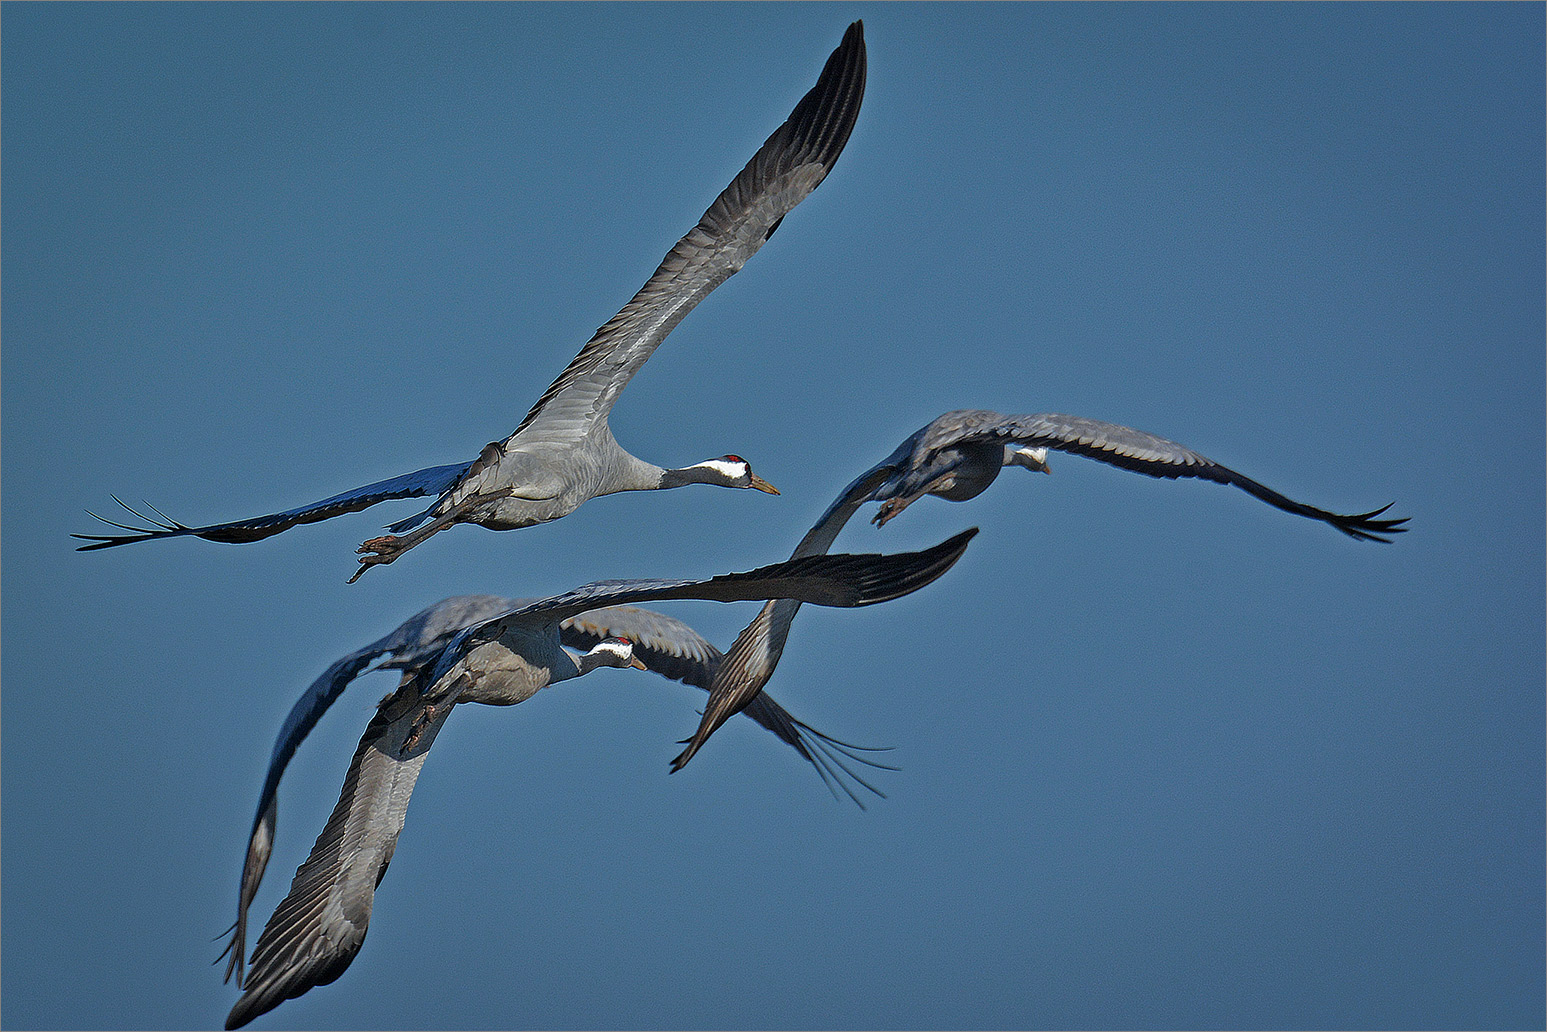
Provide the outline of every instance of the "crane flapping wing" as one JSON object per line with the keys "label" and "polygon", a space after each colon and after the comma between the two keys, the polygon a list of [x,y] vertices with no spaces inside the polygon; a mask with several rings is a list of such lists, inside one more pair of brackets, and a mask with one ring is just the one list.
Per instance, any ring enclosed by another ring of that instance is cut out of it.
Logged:
{"label": "crane flapping wing", "polygon": [[152,525],[147,528],[121,524],[87,511],[89,515],[109,525],[133,532],[127,535],[70,535],[93,543],[77,547],[78,552],[112,547],[144,540],[185,536],[194,536],[222,543],[246,543],[261,540],[299,525],[322,521],[368,508],[384,501],[441,494],[452,487],[467,471],[472,463],[465,462],[428,468],[350,490],[323,500],[279,513],[237,521],[201,527],[190,527],[169,518],[152,507],[159,520],[144,516],[114,496],[114,500],[138,519]]}
{"label": "crane flapping wing", "polygon": [[[491,619],[464,632],[467,643],[500,637],[507,622],[521,622],[537,617],[556,622],[601,607],[670,600],[695,600],[724,602],[792,598],[813,604],[846,608],[867,606],[895,599],[928,585],[949,570],[965,551],[978,528],[970,528],[924,551],[883,554],[846,554],[806,556],[744,572],[694,580],[618,580],[594,582]],[[441,654],[434,677],[442,677],[458,659],[462,647],[454,644]]]}
{"label": "crane flapping wing", "polygon": [[1299,503],[1176,442],[1122,425],[1087,418],[1051,413],[1006,416],[998,413],[971,411],[946,415],[959,417],[952,422],[943,417],[927,428],[918,444],[910,472],[875,495],[878,501],[917,495],[928,477],[940,477],[944,471],[932,468],[929,460],[943,449],[962,444],[985,441],[1009,441],[1083,455],[1105,463],[1158,478],[1197,478],[1234,486],[1283,511],[1325,522],[1355,539],[1390,542],[1384,535],[1406,532],[1406,518],[1380,519],[1390,505],[1362,514],[1344,515]]}
{"label": "crane flapping wing", "polygon": [[775,231],[783,217],[818,186],[837,161],[855,124],[866,84],[866,55],[861,22],[854,22],[828,60],[816,84],[712,204],[695,227],[675,244],[650,279],[616,315],[604,324],[538,400],[506,443],[507,448],[519,436],[573,439],[582,437],[607,415],[625,385],[684,316],[722,282],[738,271]]}
{"label": "crane flapping wing", "polygon": [[234,972],[238,983],[242,985],[248,910],[262,880],[272,850],[277,814],[277,787],[290,760],[316,723],[353,680],[376,658],[389,656],[380,666],[411,669],[433,658],[463,627],[526,602],[489,596],[460,596],[449,598],[426,608],[380,639],[337,660],[305,690],[289,712],[276,739],[251,830],[244,861],[237,918],[229,932],[231,937],[221,957],[230,956],[224,979],[229,982]]}
{"label": "crane flapping wing", "polygon": [[367,929],[376,887],[388,867],[405,819],[408,802],[425,756],[453,707],[433,710],[408,686],[382,702],[362,737],[348,769],[338,803],[304,864],[298,869],[290,890],[262,931],[254,950],[251,970],[243,985],[244,992],[228,1016],[226,1029],[236,1029],[283,1002],[340,976],[358,953]]}
{"label": "crane flapping wing", "polygon": [[[589,611],[561,623],[561,640],[567,646],[585,651],[608,637],[621,636],[633,641],[635,658],[642,660],[651,672],[709,691],[722,659],[722,652],[683,622],[655,611],[620,605]],[[833,738],[796,719],[766,693],[751,699],[741,712],[780,738],[810,763],[836,798],[840,790],[864,810],[866,804],[845,778],[883,799],[886,795],[849,767],[850,761],[879,769],[895,769],[862,754],[886,750],[860,746]]]}

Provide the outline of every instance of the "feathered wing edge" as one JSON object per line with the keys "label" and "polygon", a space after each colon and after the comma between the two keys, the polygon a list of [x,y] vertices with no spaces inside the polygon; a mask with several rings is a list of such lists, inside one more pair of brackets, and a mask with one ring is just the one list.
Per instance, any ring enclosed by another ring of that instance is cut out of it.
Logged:
{"label": "feathered wing edge", "polygon": [[227,1017],[226,1029],[238,1028],[283,1002],[339,978],[357,955],[367,931],[376,888],[390,863],[417,777],[434,738],[454,707],[427,707],[408,674],[402,688],[380,704],[354,754],[336,806],[287,893],[259,935],[243,994]]}
{"label": "feathered wing edge", "polygon": [[[166,516],[153,506],[146,505],[159,519],[144,515],[112,495],[114,501],[150,527],[137,527],[106,519],[88,510],[88,514],[108,525],[133,532],[125,535],[99,535],[71,534],[75,538],[93,543],[77,547],[78,552],[103,549],[146,540],[185,536],[194,536],[222,543],[249,543],[275,535],[298,525],[322,521],[368,508],[385,501],[445,493],[466,473],[472,463],[458,463],[424,469],[351,490],[320,501],[282,512],[238,521],[200,527],[190,527]],[[422,515],[396,525],[422,520]]]}
{"label": "feathered wing edge", "polygon": [[[229,983],[234,973],[239,987],[245,983],[244,965],[249,907],[260,885],[272,852],[277,820],[277,785],[296,749],[322,714],[369,662],[371,657],[357,653],[334,664],[312,687],[327,684],[327,693],[314,695],[310,689],[292,710],[278,738],[260,797],[259,807],[251,829],[242,871],[237,918],[226,933],[231,937],[216,962],[229,956],[224,978]],[[309,704],[304,712],[301,703]]]}
{"label": "feathered wing edge", "polygon": [[1007,440],[1076,454],[1160,479],[1197,478],[1237,487],[1266,503],[1287,512],[1323,522],[1354,538],[1389,543],[1390,538],[1381,536],[1406,532],[1406,518],[1380,518],[1391,506],[1357,514],[1341,514],[1300,503],[1178,443],[1122,425],[1055,413],[1005,416],[956,437],[927,442],[935,449],[981,440]]}
{"label": "feathered wing edge", "polygon": [[[601,327],[534,404],[505,444],[542,420],[578,422],[565,431],[574,434],[604,418],[630,378],[693,307],[740,268],[776,230],[783,217],[818,186],[834,166],[852,132],[865,91],[866,59],[862,23],[854,22],[829,57],[817,81],[689,231],[672,248],[635,296]],[[575,393],[558,405],[557,398],[568,391]]]}
{"label": "feathered wing edge", "polygon": [[[685,766],[713,733],[736,713],[751,707],[760,696],[775,670],[801,602],[788,599],[769,600],[742,631],[716,670],[699,726],[683,744],[687,747],[670,762],[673,773]],[[838,534],[861,505],[873,498],[875,491],[895,473],[912,448],[914,437],[910,437],[888,458],[854,479],[840,494],[805,535],[792,554],[792,558],[826,554]]]}
{"label": "feathered wing edge", "polygon": [[[585,650],[609,636],[620,635],[634,642],[634,653],[652,672],[709,691],[724,655],[685,623],[655,611],[622,606],[589,611],[561,624],[561,637],[565,646]],[[897,769],[863,754],[888,751],[884,748],[860,746],[834,738],[793,717],[772,698],[764,694],[751,700],[742,712],[785,742],[810,764],[836,799],[843,793],[863,810],[866,804],[849,782],[881,798],[886,795],[849,766],[852,762],[883,770]]]}

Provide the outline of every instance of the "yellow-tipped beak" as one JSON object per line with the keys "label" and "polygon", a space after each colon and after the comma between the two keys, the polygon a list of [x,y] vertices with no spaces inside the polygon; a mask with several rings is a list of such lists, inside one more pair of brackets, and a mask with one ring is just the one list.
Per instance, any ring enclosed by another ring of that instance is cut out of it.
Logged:
{"label": "yellow-tipped beak", "polygon": [[763,492],[775,495],[781,494],[776,488],[765,480],[755,474],[749,474],[751,487]]}

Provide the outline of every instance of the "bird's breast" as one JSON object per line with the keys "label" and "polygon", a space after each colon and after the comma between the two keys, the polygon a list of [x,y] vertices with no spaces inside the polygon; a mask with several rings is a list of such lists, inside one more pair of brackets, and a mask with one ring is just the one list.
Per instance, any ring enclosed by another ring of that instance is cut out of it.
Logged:
{"label": "bird's breast", "polygon": [[515,631],[497,639],[480,643],[461,660],[468,675],[468,683],[459,696],[459,702],[473,702],[491,705],[513,705],[527,700],[554,680],[554,652],[558,646],[549,647],[546,642],[530,640],[530,636]]}
{"label": "bird's breast", "polygon": [[471,521],[492,530],[510,530],[534,525],[563,517],[579,506],[568,494],[546,499],[528,499],[507,494],[490,500],[478,508],[471,516]]}
{"label": "bird's breast", "polygon": [[951,465],[950,472],[942,476],[929,486],[929,493],[950,501],[964,501],[974,498],[992,484],[1002,468],[1003,447],[998,444],[975,445],[958,448],[959,460]]}

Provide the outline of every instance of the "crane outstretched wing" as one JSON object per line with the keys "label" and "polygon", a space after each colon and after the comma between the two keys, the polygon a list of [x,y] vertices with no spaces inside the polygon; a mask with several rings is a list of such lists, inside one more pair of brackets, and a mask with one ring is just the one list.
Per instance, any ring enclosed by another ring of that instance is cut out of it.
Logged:
{"label": "crane outstretched wing", "polygon": [[[626,606],[592,610],[564,621],[560,629],[563,644],[584,651],[608,637],[621,636],[633,641],[635,658],[643,661],[651,672],[709,691],[722,658],[722,652],[686,624],[662,613]],[[884,799],[884,794],[848,765],[853,762],[879,769],[894,769],[864,754],[886,750],[840,741],[793,717],[766,693],[750,700],[741,712],[779,737],[810,763],[836,798],[840,790],[864,810],[864,801],[848,781]]]}
{"label": "crane outstretched wing", "polygon": [[693,580],[603,580],[530,604],[470,627],[440,655],[433,680],[444,676],[472,643],[499,637],[508,622],[524,622],[536,617],[555,622],[598,608],[668,600],[694,600],[724,602],[790,598],[813,604],[849,608],[873,605],[913,593],[941,576],[959,559],[978,530],[972,527],[927,550],[887,554],[846,554],[805,556],[745,572]]}
{"label": "crane outstretched wing", "polygon": [[[1161,478],[1197,478],[1238,487],[1270,505],[1293,514],[1325,522],[1355,539],[1388,542],[1386,535],[1404,532],[1407,519],[1380,519],[1390,505],[1366,513],[1343,515],[1297,502],[1178,443],[1119,424],[1054,413],[1007,415],[983,411],[966,411],[944,415],[922,431],[907,472],[886,485],[874,495],[877,501],[913,497],[928,491],[928,483],[950,471],[936,462],[941,453],[962,444],[990,441],[1009,442],[1073,453],[1146,475]],[[884,522],[885,511],[876,517]]]}
{"label": "crane outstretched wing", "polygon": [[339,977],[357,955],[367,930],[377,884],[386,871],[405,820],[408,802],[426,754],[453,707],[426,708],[417,691],[407,685],[382,702],[362,737],[347,772],[338,803],[304,864],[298,869],[290,890],[258,937],[243,994],[227,1017],[226,1029],[236,1029],[285,1001]]}
{"label": "crane outstretched wing", "polygon": [[385,501],[442,494],[458,482],[473,463],[465,462],[428,468],[350,490],[323,500],[279,513],[237,521],[200,527],[190,527],[171,519],[152,507],[159,520],[141,514],[114,496],[114,501],[150,527],[138,527],[122,524],[88,512],[101,522],[133,532],[127,535],[99,535],[71,534],[76,538],[92,542],[78,547],[79,551],[102,549],[145,540],[183,536],[194,536],[221,543],[246,543],[261,540],[302,524],[318,522],[365,509]]}
{"label": "crane outstretched wing", "polygon": [[435,656],[463,627],[526,602],[483,595],[448,598],[420,612],[382,638],[337,660],[304,691],[288,714],[277,737],[255,815],[244,860],[237,919],[228,933],[232,936],[220,957],[230,956],[225,976],[228,982],[234,974],[242,984],[248,910],[263,877],[272,850],[277,814],[277,786],[296,750],[330,706],[369,664],[384,655],[390,658],[380,665],[411,670]]}
{"label": "crane outstretched wing", "polygon": [[528,438],[579,440],[607,415],[624,386],[687,313],[721,283],[738,271],[775,231],[783,217],[819,185],[837,161],[855,124],[865,88],[866,56],[861,22],[854,22],[827,61],[817,82],[713,203],[695,227],[674,245],[651,278],[617,314],[604,324],[531,408],[505,446],[524,434]]}

